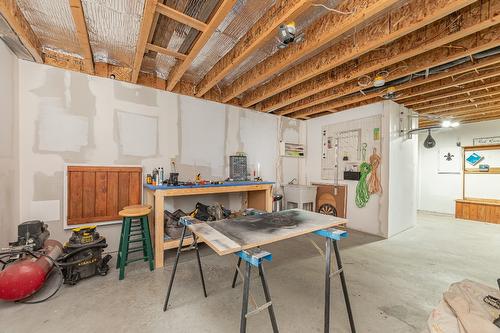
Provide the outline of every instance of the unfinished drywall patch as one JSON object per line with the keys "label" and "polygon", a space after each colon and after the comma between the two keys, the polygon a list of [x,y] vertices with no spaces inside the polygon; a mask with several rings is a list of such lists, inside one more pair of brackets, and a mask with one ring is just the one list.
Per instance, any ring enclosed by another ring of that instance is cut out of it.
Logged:
{"label": "unfinished drywall patch", "polygon": [[140,157],[151,157],[157,155],[158,151],[158,117],[148,116],[117,110],[116,110],[118,142],[120,155],[126,155]]}
{"label": "unfinished drywall patch", "polygon": [[29,90],[39,97],[38,110],[38,117],[36,125],[36,135],[33,149],[35,153],[57,153],[67,162],[85,162],[85,154],[85,148],[95,147],[93,132],[93,120],[96,114],[95,97],[89,86],[89,77],[80,73],[66,72],[55,69],[50,69],[45,72],[44,82],[39,87]]}
{"label": "unfinished drywall patch", "polygon": [[41,152],[80,152],[82,147],[88,145],[88,118],[74,115],[67,114],[64,109],[52,107],[53,106],[42,105],[39,113],[38,122],[38,133],[36,149]]}
{"label": "unfinished drywall patch", "polygon": [[158,106],[157,99],[157,94],[155,89],[146,89],[137,86],[115,81],[113,85],[114,97],[118,100],[125,101],[141,105],[156,107]]}
{"label": "unfinished drywall patch", "polygon": [[38,171],[34,175],[33,201],[58,200],[62,200],[63,196],[63,172],[59,171],[55,172],[51,175]]}
{"label": "unfinished drywall patch", "polygon": [[192,166],[196,169],[203,168],[207,170],[203,177],[224,177],[223,168],[224,164],[225,120],[224,105],[190,97],[182,96],[180,98],[181,121],[179,125],[181,138],[180,143],[180,156],[181,165]]}

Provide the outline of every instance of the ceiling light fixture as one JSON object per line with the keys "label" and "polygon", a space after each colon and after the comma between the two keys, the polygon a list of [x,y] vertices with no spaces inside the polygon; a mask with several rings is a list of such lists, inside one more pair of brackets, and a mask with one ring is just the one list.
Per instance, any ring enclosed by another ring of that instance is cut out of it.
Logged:
{"label": "ceiling light fixture", "polygon": [[384,77],[381,75],[376,75],[373,81],[373,86],[376,87],[380,87],[384,86],[386,82]]}

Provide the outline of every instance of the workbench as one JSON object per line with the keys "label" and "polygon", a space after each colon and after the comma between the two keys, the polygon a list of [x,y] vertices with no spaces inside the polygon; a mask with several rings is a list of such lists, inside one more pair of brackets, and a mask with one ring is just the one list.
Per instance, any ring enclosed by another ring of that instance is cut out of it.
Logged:
{"label": "workbench", "polygon": [[[155,268],[164,267],[164,250],[176,248],[179,246],[179,239],[164,240],[164,220],[165,198],[172,197],[213,194],[234,193],[247,193],[247,208],[252,208],[263,211],[272,212],[272,190],[273,182],[262,182],[241,181],[237,182],[226,182],[222,184],[190,185],[173,186],[169,185],[152,186],[148,184],[144,185],[145,203],[152,205],[153,209],[149,217],[150,228],[154,245],[154,250]],[[183,240],[183,245],[189,245],[194,241],[190,238]]]}

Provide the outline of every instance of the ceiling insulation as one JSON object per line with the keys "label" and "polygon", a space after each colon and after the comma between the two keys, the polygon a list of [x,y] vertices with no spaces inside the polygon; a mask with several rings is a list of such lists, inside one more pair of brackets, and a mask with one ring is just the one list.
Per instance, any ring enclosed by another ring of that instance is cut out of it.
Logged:
{"label": "ceiling insulation", "polygon": [[144,7],[144,0],[82,0],[83,7],[86,19],[89,38],[95,62],[105,62],[116,65],[131,67],[133,63]]}
{"label": "ceiling insulation", "polygon": [[[159,46],[185,54],[187,54],[199,33],[199,31],[195,29],[164,16],[160,15],[158,21],[158,25],[153,36],[152,43]],[[165,0],[164,4],[196,19],[203,22],[207,22],[220,1],[216,0],[198,1],[194,0]],[[167,80],[170,71],[177,62],[176,58],[154,52],[148,52],[147,56],[148,60],[143,63],[142,70],[148,72],[156,72],[157,76]]]}
{"label": "ceiling insulation", "polygon": [[68,0],[17,0],[17,3],[23,14],[42,44],[42,48],[82,58],[74,24]]}
{"label": "ceiling insulation", "polygon": [[268,0],[257,1],[245,0],[239,0],[234,6],[230,12],[219,26],[200,52],[191,65],[190,69],[186,72],[184,77],[190,82],[198,83],[205,75],[226,53],[230,51],[239,40],[261,17],[274,3],[274,1]]}

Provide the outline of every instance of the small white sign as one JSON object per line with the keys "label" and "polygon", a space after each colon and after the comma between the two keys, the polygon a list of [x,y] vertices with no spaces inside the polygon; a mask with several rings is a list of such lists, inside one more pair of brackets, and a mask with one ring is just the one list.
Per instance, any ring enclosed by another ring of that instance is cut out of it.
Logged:
{"label": "small white sign", "polygon": [[473,138],[473,145],[476,146],[485,145],[500,144],[500,136],[497,136],[493,137]]}

